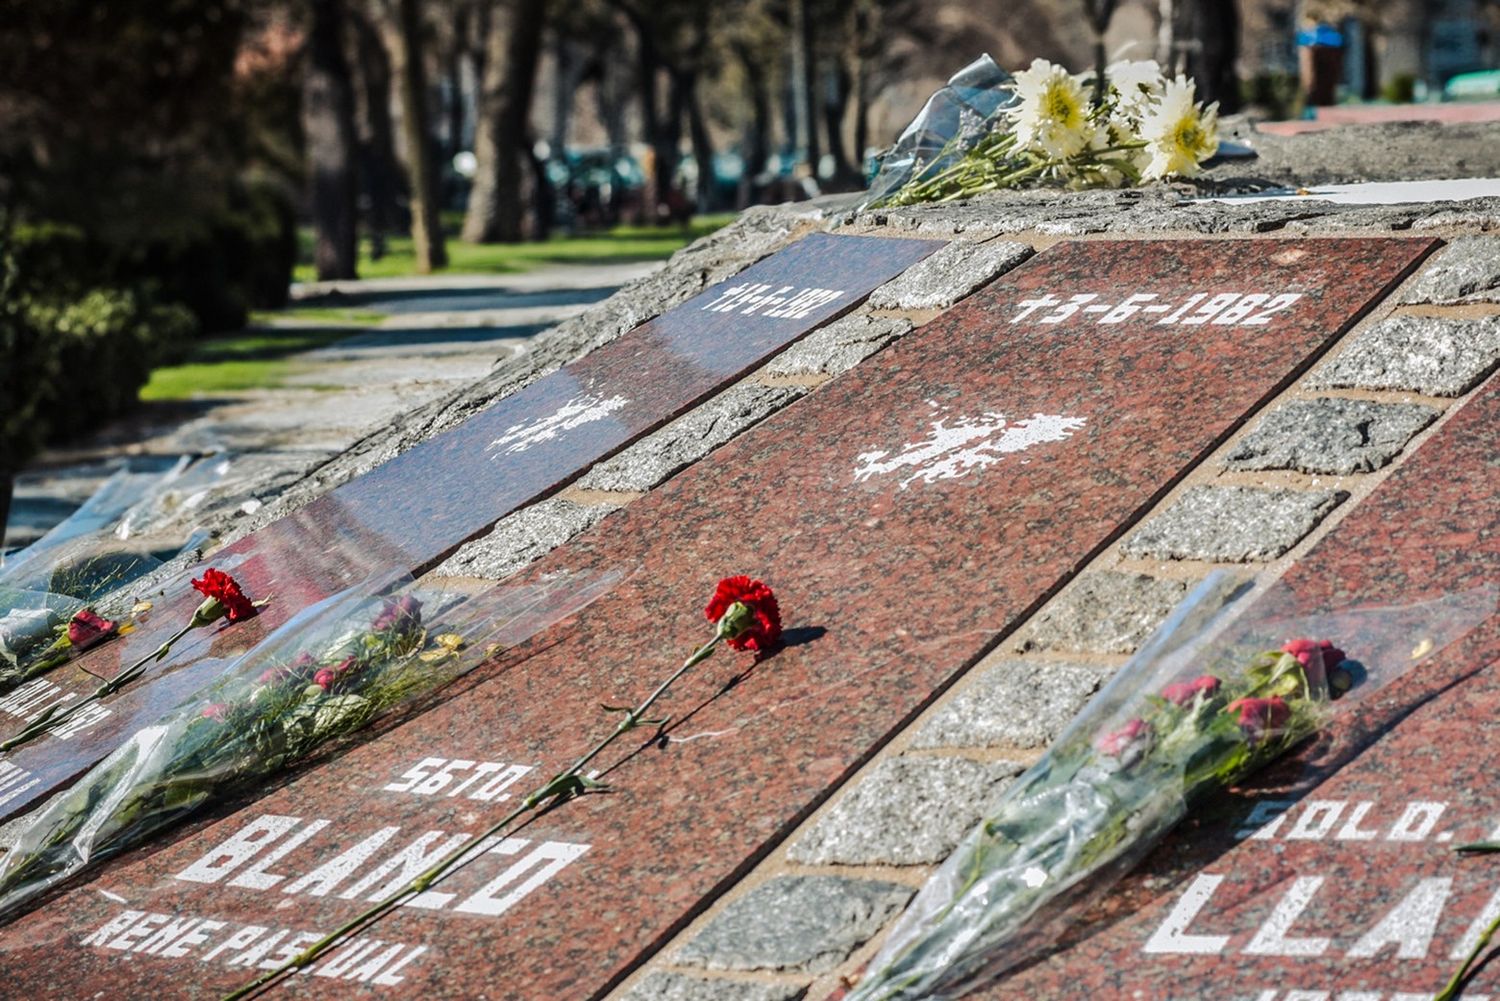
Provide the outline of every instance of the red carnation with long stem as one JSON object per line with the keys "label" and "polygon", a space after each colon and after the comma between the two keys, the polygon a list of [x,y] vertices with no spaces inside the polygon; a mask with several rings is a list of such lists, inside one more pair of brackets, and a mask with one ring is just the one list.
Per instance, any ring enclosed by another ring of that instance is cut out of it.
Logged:
{"label": "red carnation with long stem", "polygon": [[772,649],[780,643],[782,634],[779,607],[772,589],[760,580],[741,575],[720,580],[712,597],[705,610],[705,616],[725,630],[725,617],[738,603],[745,611],[736,614],[728,624],[724,640],[734,649],[762,652]]}
{"label": "red carnation with long stem", "polygon": [[204,595],[206,599],[200,607],[195,617],[205,623],[224,617],[231,623],[258,615],[258,609],[242,591],[239,584],[228,574],[213,567],[205,571],[203,578],[191,580],[192,587]]}

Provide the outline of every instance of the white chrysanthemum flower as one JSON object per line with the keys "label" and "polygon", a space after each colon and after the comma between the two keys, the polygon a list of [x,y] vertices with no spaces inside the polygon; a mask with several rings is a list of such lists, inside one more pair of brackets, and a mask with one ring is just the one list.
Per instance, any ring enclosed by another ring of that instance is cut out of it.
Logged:
{"label": "white chrysanthemum flower", "polygon": [[1195,176],[1201,163],[1217,152],[1217,103],[1203,108],[1194,102],[1195,84],[1180,76],[1165,86],[1161,100],[1142,121],[1141,132],[1151,156],[1143,175],[1147,179],[1160,179],[1172,175]]}
{"label": "white chrysanthemum flower", "polygon": [[1118,132],[1134,132],[1139,129],[1141,121],[1160,98],[1166,83],[1159,66],[1154,60],[1119,61],[1106,68],[1106,78],[1110,88],[1110,123]]}
{"label": "white chrysanthemum flower", "polygon": [[1132,106],[1140,106],[1148,103],[1162,93],[1166,83],[1158,63],[1154,60],[1143,60],[1139,61],[1121,60],[1106,67],[1106,80],[1119,96],[1121,103]]}
{"label": "white chrysanthemum flower", "polygon": [[1015,91],[1021,101],[1014,120],[1018,145],[1035,149],[1059,159],[1075,156],[1090,144],[1095,128],[1089,114],[1089,106],[1081,83],[1061,67],[1037,58],[1027,70],[1015,74]]}

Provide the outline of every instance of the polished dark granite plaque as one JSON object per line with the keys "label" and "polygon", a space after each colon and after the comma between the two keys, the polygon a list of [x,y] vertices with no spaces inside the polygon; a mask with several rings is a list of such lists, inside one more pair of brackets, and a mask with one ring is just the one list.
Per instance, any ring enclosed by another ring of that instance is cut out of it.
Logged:
{"label": "polished dark granite plaque", "polygon": [[[744,872],[906,723],[1317,355],[1431,249],[1430,240],[1322,241],[1087,242],[1058,245],[852,372],[793,405],[542,561],[528,577],[569,569],[640,568],[565,629],[553,629],[466,680],[469,691],[249,804],[200,823],[148,853],[121,860],[9,928],[14,970],[37,969],[62,991],[162,992],[192,979],[207,996],[345,919],[419,858],[479,829],[613,724],[598,707],[640,698],[710,632],[701,610],[718,576],[747,572],[776,586],[788,628],[788,647],[753,667],[750,656],[724,650],[678,684],[660,707],[675,717],[666,740],[600,760],[613,794],[588,797],[538,818],[351,944],[323,968],[276,988],[291,997],[360,994],[359,976],[394,997],[593,998],[617,982]],[[174,932],[159,946],[163,922],[210,921]]]}
{"label": "polished dark granite plaque", "polygon": [[[148,677],[94,711],[87,731],[64,740],[45,737],[0,759],[35,779],[27,794],[0,801],[0,821],[22,811],[118,746],[123,737],[212,678],[221,659],[244,651],[300,609],[376,572],[420,570],[512,511],[560,487],[593,464],[667,421],[775,354],[809,330],[853,307],[875,288],[944,245],[939,241],[812,234],[489,408],[217,553],[207,562],[235,575],[250,596],[272,600],[259,617],[239,625],[190,633]],[[83,672],[110,679],[183,625],[201,599],[183,577],[169,588],[137,633],[101,647],[76,662]],[[67,689],[79,696],[96,684],[79,684],[75,671]]]}
{"label": "polished dark granite plaque", "polygon": [[[1500,747],[1494,740],[1500,690],[1500,618],[1494,617],[1405,676],[1371,706],[1336,718],[1327,735],[1240,791],[1205,805],[1105,902],[1097,921],[1079,932],[1080,943],[977,997],[1014,999],[1061,996],[1242,999],[1246,1001],[1428,1001],[1440,991],[1486,925],[1500,914],[1500,872],[1493,855],[1458,856],[1455,845],[1500,838]],[[1352,606],[1402,606],[1500,584],[1500,387],[1494,380],[1296,565],[1265,598],[1261,614],[1271,618],[1312,616]],[[1463,998],[1492,998],[1500,993],[1500,972],[1489,962]],[[1421,653],[1422,634],[1412,633],[1412,653]]]}

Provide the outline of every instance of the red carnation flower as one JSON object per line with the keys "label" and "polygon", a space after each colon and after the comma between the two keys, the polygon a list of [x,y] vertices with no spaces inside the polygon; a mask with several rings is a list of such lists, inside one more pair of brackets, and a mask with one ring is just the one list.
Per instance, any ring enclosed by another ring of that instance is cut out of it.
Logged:
{"label": "red carnation flower", "polygon": [[[735,650],[767,651],[780,643],[782,633],[778,602],[770,587],[758,580],[743,575],[720,579],[713,596],[705,609],[706,618],[727,631],[724,640]],[[747,610],[724,625],[723,620],[737,603]]]}
{"label": "red carnation flower", "polygon": [[69,624],[67,632],[70,644],[78,651],[84,651],[101,642],[116,631],[118,624],[114,621],[108,620],[85,608],[76,613]]}
{"label": "red carnation flower", "polygon": [[1163,698],[1179,706],[1186,706],[1192,703],[1201,695],[1205,698],[1212,698],[1218,691],[1221,685],[1220,679],[1211,675],[1204,675],[1188,682],[1181,682],[1166,686],[1161,693]]}
{"label": "red carnation flower", "polygon": [[323,668],[316,672],[313,677],[313,683],[317,685],[325,692],[329,691],[336,679],[335,671],[329,668]]}
{"label": "red carnation flower", "polygon": [[237,582],[228,574],[210,567],[202,578],[191,581],[193,588],[203,594],[210,601],[216,601],[222,609],[217,615],[212,615],[213,609],[205,609],[209,602],[205,601],[204,606],[200,606],[200,616],[211,622],[220,616],[226,617],[231,623],[255,616],[259,612],[249,598],[245,596]]}
{"label": "red carnation flower", "polygon": [[1266,698],[1242,698],[1230,703],[1224,710],[1229,713],[1237,714],[1240,727],[1252,743],[1258,743],[1268,736],[1273,736],[1283,730],[1291,718],[1291,709],[1279,695]]}

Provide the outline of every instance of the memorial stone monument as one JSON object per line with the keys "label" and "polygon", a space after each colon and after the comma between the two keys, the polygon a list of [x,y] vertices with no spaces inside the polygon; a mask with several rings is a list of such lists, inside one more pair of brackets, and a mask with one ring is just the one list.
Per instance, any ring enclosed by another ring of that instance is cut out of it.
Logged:
{"label": "memorial stone monument", "polygon": [[[464,867],[275,990],[293,996],[584,997],[604,996],[698,915],[978,659],[994,648],[1393,288],[1434,248],[1431,239],[1101,241],[1058,244],[556,550],[517,580],[576,570],[625,570],[630,578],[588,609],[470,676],[442,705],[259,796],[111,864],[7,927],[8,965],[21,988],[74,994],[170,992],[187,977],[208,997],[286,959],[478,829],[516,795],[578,753],[604,723],[596,705],[632,700],[703,637],[702,605],[718,577],[741,571],[774,582],[786,613],[787,647],[758,662],[724,652],[678,686],[661,708],[673,717],[660,736],[599,765],[614,792],[573,801],[514,830]],[[745,310],[755,290],[704,296],[703,311]],[[447,547],[478,530],[448,497],[432,509],[454,514]],[[612,412],[584,425],[548,424],[560,443],[617,419]],[[531,440],[530,425],[470,437],[510,445]],[[552,401],[562,405],[599,388],[583,381]],[[417,523],[413,536],[437,541],[443,533]]]}

